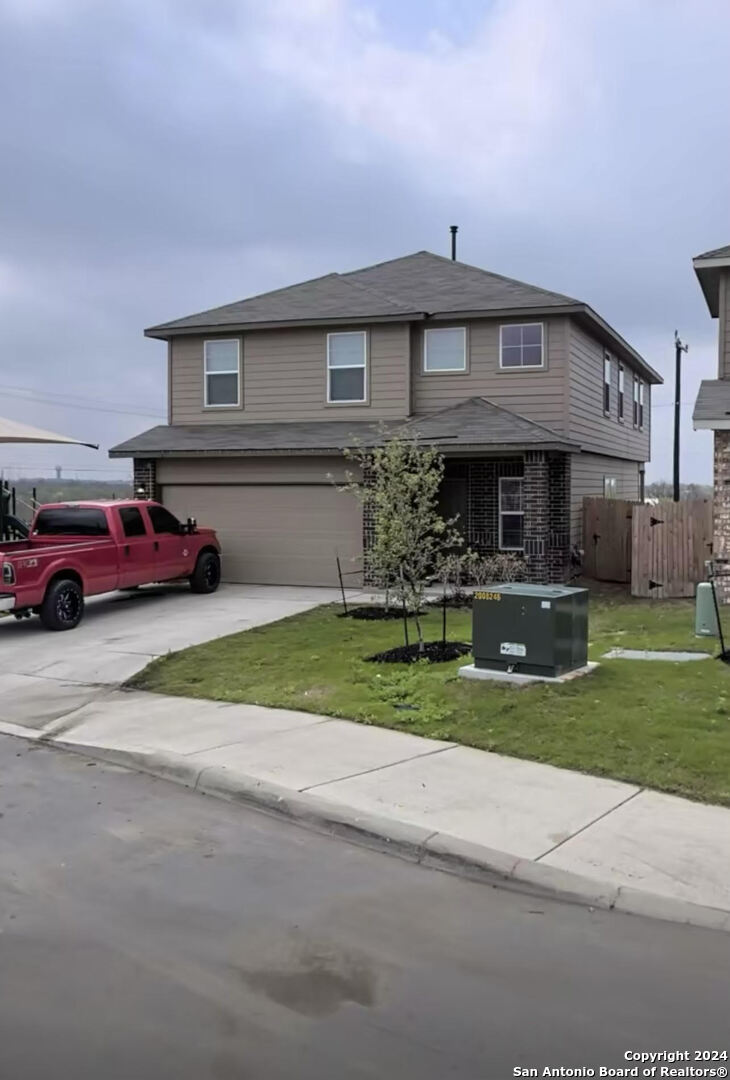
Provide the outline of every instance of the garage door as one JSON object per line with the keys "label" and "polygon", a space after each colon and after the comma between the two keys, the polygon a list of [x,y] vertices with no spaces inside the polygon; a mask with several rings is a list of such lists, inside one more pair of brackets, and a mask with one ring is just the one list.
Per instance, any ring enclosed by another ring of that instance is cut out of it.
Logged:
{"label": "garage door", "polygon": [[[338,553],[345,570],[361,570],[362,538],[362,511],[353,497],[339,492],[332,485],[300,484],[164,484],[162,490],[163,503],[179,518],[195,517],[199,525],[216,528],[222,547],[224,581],[269,584],[334,585],[338,583],[336,560]],[[348,575],[346,581],[352,585],[360,583],[360,576]]]}

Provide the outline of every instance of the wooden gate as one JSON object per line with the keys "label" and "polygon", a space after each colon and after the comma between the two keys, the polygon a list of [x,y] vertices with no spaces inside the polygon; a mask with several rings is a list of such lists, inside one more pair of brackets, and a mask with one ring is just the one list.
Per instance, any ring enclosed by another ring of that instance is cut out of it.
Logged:
{"label": "wooden gate", "polygon": [[631,526],[631,595],[639,597],[665,598],[694,596],[696,583],[705,580],[705,561],[712,555],[712,506],[710,500],[699,499],[676,503],[663,501],[655,505],[634,505]]}
{"label": "wooden gate", "polygon": [[631,579],[631,561],[632,557],[631,530],[632,511],[639,505],[626,500],[586,497],[584,501],[584,573],[597,580],[628,583]]}

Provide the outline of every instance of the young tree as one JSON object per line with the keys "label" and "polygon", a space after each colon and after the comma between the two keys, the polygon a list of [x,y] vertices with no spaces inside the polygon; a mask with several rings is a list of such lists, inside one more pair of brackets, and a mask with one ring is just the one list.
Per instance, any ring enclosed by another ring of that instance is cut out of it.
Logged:
{"label": "young tree", "polygon": [[421,446],[417,440],[382,431],[382,442],[376,447],[359,447],[346,451],[347,458],[360,466],[365,483],[348,473],[347,483],[340,489],[355,495],[372,518],[375,538],[365,555],[367,575],[378,584],[392,591],[404,606],[414,614],[420,651],[424,651],[421,619],[425,590],[430,580],[439,573],[442,560],[463,541],[455,526],[456,519],[445,520],[438,510],[438,494],[444,472],[444,458],[433,446]]}

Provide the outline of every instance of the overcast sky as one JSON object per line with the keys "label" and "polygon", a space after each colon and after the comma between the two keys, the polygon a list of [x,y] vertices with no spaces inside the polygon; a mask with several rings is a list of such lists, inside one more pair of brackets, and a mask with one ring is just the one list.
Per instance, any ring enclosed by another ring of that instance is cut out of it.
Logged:
{"label": "overcast sky", "polygon": [[[710,319],[691,267],[692,255],[730,242],[730,4],[722,0],[184,0],[0,0],[0,413],[109,446],[165,418],[165,344],[142,338],[142,327],[334,270],[347,270],[423,248],[448,253],[448,224],[459,223],[459,254],[465,261],[584,299],[619,330],[671,383],[655,390],[651,480],[670,476],[674,328],[691,344],[685,365],[683,480],[711,481],[711,436],[691,431],[691,409],[699,379],[716,375],[717,324]],[[0,467],[64,465],[122,475],[127,467],[90,450],[4,447]]]}

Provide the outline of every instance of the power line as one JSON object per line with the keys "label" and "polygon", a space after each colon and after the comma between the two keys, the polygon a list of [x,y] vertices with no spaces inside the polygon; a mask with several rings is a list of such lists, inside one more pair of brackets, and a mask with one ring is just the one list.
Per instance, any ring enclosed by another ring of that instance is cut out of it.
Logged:
{"label": "power line", "polygon": [[[7,395],[44,404],[55,405],[71,409],[124,415],[145,416],[157,419],[165,419],[163,414],[144,409],[126,408],[121,408],[101,400],[96,401],[88,398],[72,398],[67,395],[58,395],[51,392],[39,391],[28,388],[13,387],[0,384],[0,389]],[[82,401],[90,402],[82,405]]]}

